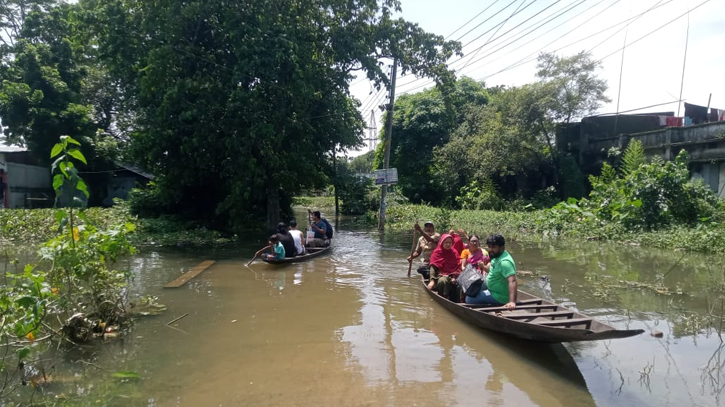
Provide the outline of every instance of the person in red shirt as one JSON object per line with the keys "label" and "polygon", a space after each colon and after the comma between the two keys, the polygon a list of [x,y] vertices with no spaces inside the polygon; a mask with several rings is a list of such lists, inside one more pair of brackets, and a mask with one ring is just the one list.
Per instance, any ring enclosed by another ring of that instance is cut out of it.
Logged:
{"label": "person in red shirt", "polygon": [[461,272],[459,258],[459,254],[453,247],[453,237],[448,234],[444,234],[441,238],[437,248],[431,253],[430,264],[432,275],[428,287],[429,289],[434,290],[440,295],[452,301],[458,301],[458,291],[455,281],[457,277]]}

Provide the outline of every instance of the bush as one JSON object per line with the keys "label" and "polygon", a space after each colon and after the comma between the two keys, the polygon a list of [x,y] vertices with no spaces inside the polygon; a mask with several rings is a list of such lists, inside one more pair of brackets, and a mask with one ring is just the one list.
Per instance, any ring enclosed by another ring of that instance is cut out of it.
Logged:
{"label": "bush", "polygon": [[718,213],[721,204],[715,194],[700,181],[691,181],[687,167],[688,157],[684,149],[677,157],[675,162],[665,162],[657,156],[650,163],[637,161],[630,153],[629,163],[639,163],[639,167],[629,164],[621,177],[616,174],[611,166],[604,164],[601,177],[591,177],[592,189],[589,198],[578,202],[583,209],[590,211],[600,219],[619,223],[629,230],[653,230],[674,225],[695,225],[701,220],[709,219]]}
{"label": "bush", "polygon": [[481,210],[479,209],[499,210],[503,210],[505,205],[504,201],[491,179],[486,179],[480,182],[476,180],[461,188],[460,195],[456,198],[456,202],[462,209]]}
{"label": "bush", "polygon": [[170,212],[170,201],[168,197],[164,197],[160,189],[154,181],[148,183],[147,187],[144,189],[135,188],[130,191],[129,198],[129,202],[131,213],[146,218],[154,218]]}

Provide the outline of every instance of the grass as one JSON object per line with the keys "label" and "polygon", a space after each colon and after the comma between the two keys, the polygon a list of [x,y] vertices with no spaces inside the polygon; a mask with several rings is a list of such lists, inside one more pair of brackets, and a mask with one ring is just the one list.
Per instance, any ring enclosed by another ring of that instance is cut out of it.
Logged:
{"label": "grass", "polygon": [[319,210],[323,211],[328,212],[335,209],[334,196],[304,196],[300,197],[296,197],[294,200],[294,205],[305,208],[309,208],[313,210]]}
{"label": "grass", "polygon": [[[126,203],[121,203],[109,208],[89,208],[86,212],[87,218],[101,229],[116,224],[129,222],[136,225],[136,233],[130,238],[134,244],[146,244],[164,246],[199,246],[225,242],[232,238],[190,222],[182,221],[172,217],[148,218],[139,218],[131,214]],[[44,242],[57,235],[58,231],[57,222],[55,218],[56,209],[7,209],[0,211],[0,245],[35,245]]]}
{"label": "grass", "polygon": [[[679,226],[653,231],[627,231],[618,224],[597,222],[584,219],[575,220],[565,217],[560,217],[548,210],[538,210],[526,212],[505,212],[481,210],[450,210],[423,205],[401,204],[388,207],[386,219],[388,228],[402,230],[411,228],[416,220],[433,220],[438,231],[446,231],[451,228],[463,228],[468,233],[475,233],[485,236],[495,232],[503,235],[508,238],[533,240],[542,239],[563,239],[618,242],[665,249],[713,253],[725,253],[725,228],[718,223],[700,224],[695,227]],[[376,222],[376,216],[369,216]]]}

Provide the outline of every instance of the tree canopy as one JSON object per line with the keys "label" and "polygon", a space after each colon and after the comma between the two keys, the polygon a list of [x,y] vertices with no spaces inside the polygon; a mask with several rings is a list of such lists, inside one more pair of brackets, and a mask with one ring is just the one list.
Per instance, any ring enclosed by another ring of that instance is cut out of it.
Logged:
{"label": "tree canopy", "polygon": [[266,214],[268,223],[275,223],[296,192],[326,182],[323,171],[332,151],[343,151],[360,145],[364,124],[348,86],[356,72],[363,72],[378,88],[390,84],[383,61],[396,58],[402,72],[435,78],[443,93],[453,88],[454,75],[445,64],[449,57],[460,52],[460,45],[424,31],[415,24],[393,17],[400,8],[399,0],[325,0],[313,2],[298,0],[229,2],[221,0],[201,1],[82,0],[71,6],[47,1],[5,2],[4,27],[24,20],[26,25],[5,47],[2,67],[5,80],[0,91],[0,110],[6,137],[14,143],[26,143],[41,156],[64,134],[92,137],[99,132],[128,143],[127,156],[157,175],[159,199],[168,203],[168,210],[209,222],[217,227],[237,229]]}

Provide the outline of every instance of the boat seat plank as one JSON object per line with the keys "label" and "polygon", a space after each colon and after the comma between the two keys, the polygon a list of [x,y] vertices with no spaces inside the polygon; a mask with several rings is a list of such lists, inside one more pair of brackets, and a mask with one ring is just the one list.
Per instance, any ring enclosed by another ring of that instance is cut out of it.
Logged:
{"label": "boat seat plank", "polygon": [[590,328],[592,320],[591,318],[576,318],[572,319],[567,319],[544,321],[539,322],[535,321],[531,322],[533,324],[548,326],[564,326],[569,327],[575,325],[585,325],[586,329]]}
{"label": "boat seat plank", "polygon": [[552,312],[526,313],[509,315],[505,315],[506,318],[513,319],[532,319],[542,317],[549,317],[553,318],[558,317],[562,317],[573,318],[574,312],[572,311],[554,311]]}
{"label": "boat seat plank", "polygon": [[[527,300],[517,301],[517,308],[522,305],[538,305],[542,304],[543,300],[541,299],[529,299]],[[488,304],[468,304],[462,303],[459,305],[469,308],[487,308],[492,306]]]}
{"label": "boat seat plank", "polygon": [[[520,305],[522,306],[517,305],[516,310],[538,310],[547,309],[556,310],[560,306],[555,304],[547,304],[543,305]],[[497,312],[510,311],[506,308],[502,306],[498,307],[482,307],[478,309],[478,311],[485,312]]]}

